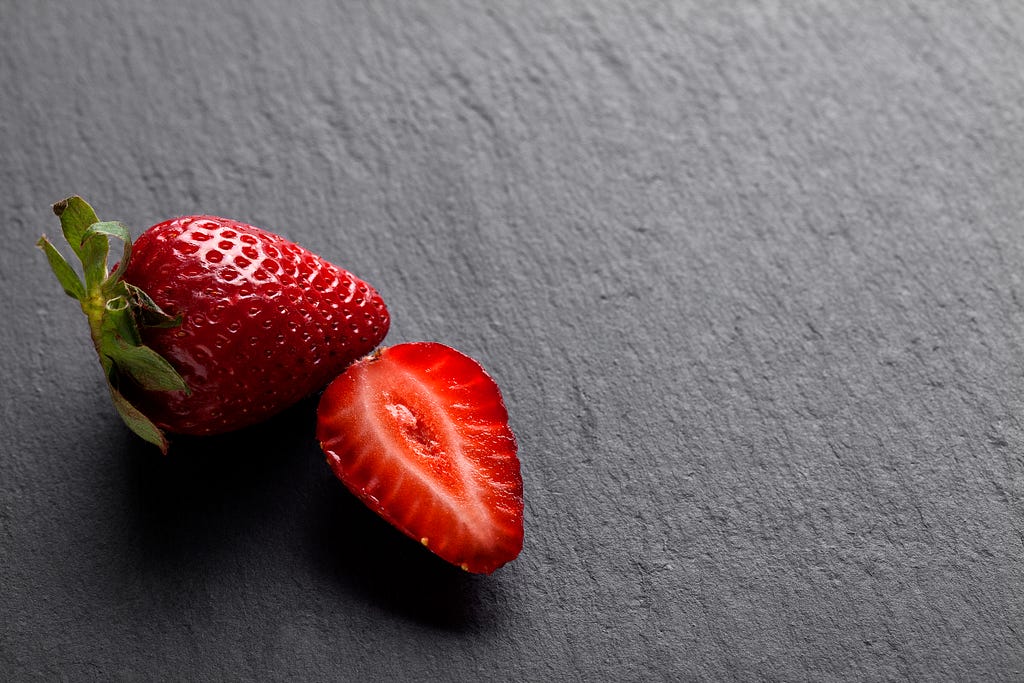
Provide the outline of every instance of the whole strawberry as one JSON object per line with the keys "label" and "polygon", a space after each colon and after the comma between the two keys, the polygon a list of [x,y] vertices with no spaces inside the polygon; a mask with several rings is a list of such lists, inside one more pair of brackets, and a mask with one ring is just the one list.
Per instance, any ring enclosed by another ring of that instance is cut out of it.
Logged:
{"label": "whole strawberry", "polygon": [[[116,222],[99,222],[91,207],[78,196],[54,204],[64,234],[83,266],[84,282],[44,236],[39,242],[65,292],[80,301],[116,408],[130,429],[166,452],[168,443],[163,432],[203,435],[232,431],[264,420],[324,386],[354,360],[373,350],[385,337],[390,323],[387,309],[375,290],[357,277],[281,237],[244,223],[210,216],[188,216],[160,223],[146,230],[133,245],[126,227]],[[123,241],[123,253],[113,272],[108,272],[109,237]]]}

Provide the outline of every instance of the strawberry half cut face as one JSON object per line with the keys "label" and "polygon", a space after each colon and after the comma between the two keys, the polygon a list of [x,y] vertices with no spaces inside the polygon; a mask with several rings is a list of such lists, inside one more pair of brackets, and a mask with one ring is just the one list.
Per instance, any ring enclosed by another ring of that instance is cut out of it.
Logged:
{"label": "strawberry half cut face", "polygon": [[523,490],[515,437],[509,427],[506,408],[496,383],[475,360],[441,343],[419,342],[386,347],[353,364],[326,389],[319,406],[317,435],[333,472],[364,503],[403,532],[449,562],[473,573],[489,573],[518,556],[523,544]]}

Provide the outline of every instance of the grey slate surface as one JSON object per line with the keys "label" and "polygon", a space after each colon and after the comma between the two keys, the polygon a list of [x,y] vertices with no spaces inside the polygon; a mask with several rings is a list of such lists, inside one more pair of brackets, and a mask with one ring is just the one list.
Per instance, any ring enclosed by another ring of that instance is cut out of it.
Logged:
{"label": "grey slate surface", "polygon": [[[0,455],[0,671],[6,680],[61,679],[1024,680],[1024,353],[1024,5],[1006,2],[536,2],[15,2],[0,4],[0,187],[3,199],[0,318],[3,385]],[[80,313],[55,285],[33,243],[41,232],[58,233],[48,204],[73,192],[138,231],[169,216],[200,212],[230,216],[280,232],[373,282],[389,303],[395,323],[387,343],[433,338],[481,359],[503,388],[520,442],[526,493],[526,542],[521,558],[489,578],[450,569],[364,510],[332,477],[313,438],[314,399],[248,432],[205,441],[180,439],[167,459],[129,435],[108,406]]]}

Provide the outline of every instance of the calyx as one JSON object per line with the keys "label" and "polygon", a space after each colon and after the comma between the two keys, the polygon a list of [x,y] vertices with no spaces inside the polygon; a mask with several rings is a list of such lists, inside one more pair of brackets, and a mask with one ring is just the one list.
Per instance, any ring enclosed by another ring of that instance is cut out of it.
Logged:
{"label": "calyx", "polygon": [[[131,257],[132,243],[128,229],[120,222],[100,222],[90,205],[77,195],[53,204],[53,210],[60,220],[64,236],[81,263],[84,280],[44,235],[36,244],[44,253],[57,279],[66,293],[78,301],[89,322],[90,333],[116,409],[129,428],[144,439],[156,445],[166,454],[169,444],[164,432],[128,400],[122,391],[128,382],[147,390],[190,392],[189,387],[170,362],[142,342],[140,329],[144,327],[177,327],[182,319],[165,313],[144,291],[122,279]],[[123,243],[122,256],[112,273],[107,266],[111,237]]]}

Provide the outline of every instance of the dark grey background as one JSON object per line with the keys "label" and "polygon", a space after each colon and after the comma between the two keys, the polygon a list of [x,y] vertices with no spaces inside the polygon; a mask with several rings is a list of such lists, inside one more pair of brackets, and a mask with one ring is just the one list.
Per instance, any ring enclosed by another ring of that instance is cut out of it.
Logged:
{"label": "dark grey background", "polygon": [[[2,425],[0,453],[0,671],[9,679],[265,678],[1007,680],[1024,678],[1024,404],[1024,5],[1011,2],[247,2],[22,2],[0,4]],[[33,244],[40,232],[59,233],[49,203],[75,192],[137,231],[171,216],[199,212],[227,215],[280,232],[373,282],[395,318],[389,341],[442,340],[480,359],[502,385],[520,443],[526,494],[526,542],[521,558],[490,577],[470,576],[448,567],[368,513],[333,479],[313,438],[315,399],[245,433],[205,441],[180,439],[167,459],[129,435],[108,405],[80,311],[61,293]]]}

